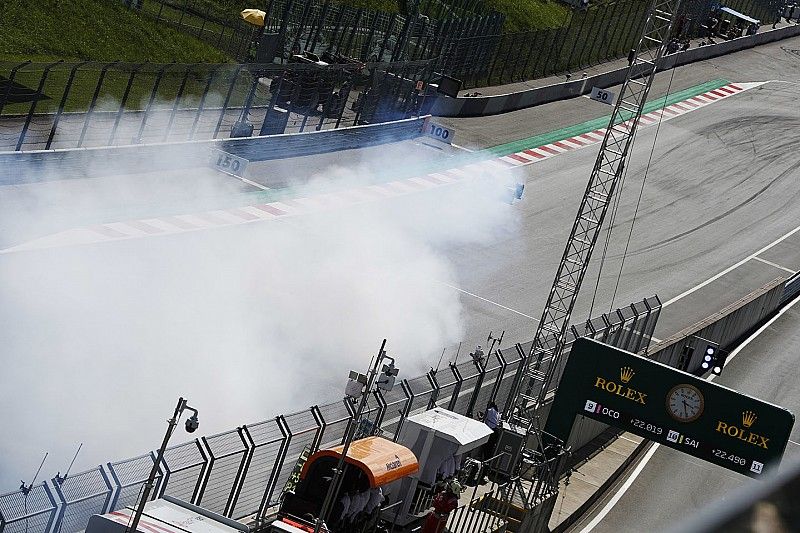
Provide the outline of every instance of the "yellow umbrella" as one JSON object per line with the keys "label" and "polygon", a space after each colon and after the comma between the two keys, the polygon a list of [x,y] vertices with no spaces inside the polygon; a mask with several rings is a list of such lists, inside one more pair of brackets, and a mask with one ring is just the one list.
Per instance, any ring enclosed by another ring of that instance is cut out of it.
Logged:
{"label": "yellow umbrella", "polygon": [[265,23],[265,17],[266,13],[264,11],[256,9],[245,9],[241,11],[241,16],[243,20],[254,25],[263,27]]}

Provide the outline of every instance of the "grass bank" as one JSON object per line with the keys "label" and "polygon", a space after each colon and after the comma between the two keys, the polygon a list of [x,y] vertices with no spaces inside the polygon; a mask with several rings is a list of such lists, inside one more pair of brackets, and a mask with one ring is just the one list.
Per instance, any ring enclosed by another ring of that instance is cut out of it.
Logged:
{"label": "grass bank", "polygon": [[2,0],[0,4],[0,61],[32,61],[74,60],[140,62],[217,63],[229,61],[228,57],[212,46],[186,34],[153,22],[125,8],[121,1],[101,0]]}

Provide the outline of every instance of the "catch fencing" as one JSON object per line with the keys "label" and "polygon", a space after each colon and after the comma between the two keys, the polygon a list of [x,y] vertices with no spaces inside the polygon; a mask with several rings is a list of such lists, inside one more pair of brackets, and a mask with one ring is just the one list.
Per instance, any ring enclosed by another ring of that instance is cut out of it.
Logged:
{"label": "catch fencing", "polygon": [[[513,33],[484,34],[479,36],[463,36],[454,40],[438,59],[437,69],[462,81],[465,88],[490,86],[530,80],[562,73],[579,74],[581,70],[609,61],[625,57],[638,41],[647,13],[648,2],[644,0],[603,0],[589,3],[588,8],[570,11],[560,28]],[[672,34],[677,39],[689,39],[703,36],[707,19],[712,12],[713,3],[702,0],[689,0],[682,3]],[[731,0],[724,4],[771,25],[777,18],[784,0]]]}
{"label": "catch fencing", "polygon": [[426,86],[432,74],[432,62],[421,61],[362,65],[264,64],[215,64],[203,65],[96,63],[38,63],[0,64],[0,151],[8,151],[126,145],[311,131],[410,118],[425,113],[426,95],[417,85]]}
{"label": "catch fencing", "polygon": [[[510,33],[503,32],[505,17],[469,0],[448,3],[438,0],[408,2],[407,15],[356,8],[331,0],[268,0],[263,7],[266,14],[265,34],[276,36],[271,56],[261,61],[272,61],[272,55],[283,61],[291,55],[306,51],[367,62],[413,61],[430,60],[435,62],[437,71],[461,80],[465,88],[488,86],[539,78],[561,73],[575,72],[608,61],[624,57],[637,42],[647,13],[648,0],[601,0],[588,2],[588,6],[578,9],[565,9],[563,21],[557,27]],[[227,52],[240,61],[256,57],[253,27],[229,12],[215,12],[210,3],[199,0],[145,0],[140,11],[160,22],[170,24]],[[704,0],[689,0],[682,3],[673,31],[675,37],[681,39],[705,36],[707,19],[721,4]],[[725,5],[768,24],[777,20],[787,0],[729,0]]]}
{"label": "catch fencing", "polygon": [[[449,39],[460,36],[456,32],[499,32],[505,16],[486,9],[483,3],[472,0],[424,0],[407,2],[406,14],[353,7],[334,0],[267,0],[249,5],[265,11],[264,34],[275,36],[271,50],[281,59],[304,50],[320,54],[324,51],[371,62],[411,60],[416,56],[430,58]],[[127,4],[136,8],[141,15],[157,23],[167,25],[197,38],[223,51],[239,62],[256,57],[254,38],[262,32],[257,27],[242,20],[237,9],[222,10],[211,2],[200,0],[126,0]]]}
{"label": "catch fencing", "polygon": [[[167,448],[161,465],[153,498],[166,494],[198,505],[237,520],[273,511],[291,478],[299,457],[318,449],[340,444],[354,417],[355,409],[350,402],[343,400],[238,428]],[[366,414],[356,430],[357,439],[374,433],[396,440],[407,417],[437,406],[470,416],[493,400],[503,409],[508,408],[523,376],[529,348],[518,343],[514,347],[497,350],[479,359],[452,363],[421,376],[402,380],[390,392],[378,391],[371,396]],[[135,458],[114,462],[62,478],[57,477],[33,487],[26,496],[22,490],[0,495],[0,533],[74,533],[84,528],[92,514],[103,513],[134,505],[155,460],[155,453],[149,453]],[[631,351],[638,351],[648,346],[661,309],[659,299],[652,297],[571,328],[566,351],[578,336],[588,336]],[[481,517],[482,522],[492,523],[490,517]]]}

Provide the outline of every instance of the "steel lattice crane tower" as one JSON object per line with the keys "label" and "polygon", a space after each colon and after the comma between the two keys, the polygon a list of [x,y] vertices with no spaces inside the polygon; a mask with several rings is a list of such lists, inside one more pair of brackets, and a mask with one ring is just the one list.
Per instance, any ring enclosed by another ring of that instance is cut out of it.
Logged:
{"label": "steel lattice crane tower", "polygon": [[547,394],[552,390],[554,373],[560,364],[561,353],[572,312],[604,219],[608,211],[615,188],[623,175],[625,163],[660,59],[670,38],[671,27],[681,0],[651,0],[642,35],[631,59],[627,75],[614,108],[584,195],[538,326],[528,359],[524,378],[517,391],[511,418],[521,425],[530,426],[531,410],[544,402]]}

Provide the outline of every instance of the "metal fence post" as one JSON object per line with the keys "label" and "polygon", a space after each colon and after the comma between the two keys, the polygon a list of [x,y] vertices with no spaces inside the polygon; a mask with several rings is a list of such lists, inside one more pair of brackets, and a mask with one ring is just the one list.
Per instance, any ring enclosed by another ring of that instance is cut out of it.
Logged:
{"label": "metal fence post", "polygon": [[197,66],[197,62],[187,66],[178,91],[174,100],[172,108],[168,122],[165,128],[165,132],[162,141],[166,141],[171,131],[180,101],[182,98],[189,75],[193,68]]}
{"label": "metal fence post", "polygon": [[369,61],[371,60],[369,56],[370,49],[374,36],[380,13],[379,11],[374,11],[374,13],[370,23],[369,24],[369,30],[365,40],[364,40],[359,57],[362,61]]}
{"label": "metal fence post", "polygon": [[315,29],[312,25],[312,29],[309,33],[314,32],[310,49],[315,52],[317,40],[319,39],[320,35],[325,23],[330,5],[331,0],[325,0],[324,4],[315,24]]}
{"label": "metal fence post", "polygon": [[172,64],[164,64],[159,70],[153,85],[146,109],[145,109],[137,136],[133,140],[134,144],[141,143],[143,135],[152,105],[155,100],[164,72]]}
{"label": "metal fence post", "polygon": [[231,519],[234,507],[243,487],[245,475],[250,464],[255,447],[253,440],[245,430],[244,426],[240,426],[237,431],[245,448],[242,459],[233,482],[228,500],[222,514]]}
{"label": "metal fence post", "polygon": [[352,45],[354,37],[356,32],[359,28],[359,24],[364,12],[363,8],[358,8],[355,19],[353,23],[352,28],[345,47],[345,55],[350,56],[352,52]]}
{"label": "metal fence post", "polygon": [[[591,48],[599,38],[599,36],[596,32],[596,26],[599,21],[600,17],[598,14],[598,10],[602,9],[602,5],[596,6],[592,12],[592,19],[586,28],[586,37],[582,39],[580,33],[576,37],[576,41],[580,39],[581,43],[577,55],[570,58],[571,60],[570,66],[579,69],[582,67],[582,57],[587,47]],[[591,13],[587,9],[587,17]],[[589,40],[591,37],[591,45]]]}
{"label": "metal fence post", "polygon": [[[73,66],[62,94],[58,109],[54,118],[52,126],[45,147],[46,151],[50,149],[55,136],[60,119],[62,115],[77,71],[82,66],[89,62],[85,61]],[[3,104],[0,101],[0,106]]]}
{"label": "metal fence post", "polygon": [[245,65],[240,63],[235,70],[228,89],[220,114],[212,138],[216,139],[225,116],[230,99],[237,83],[239,74]]}
{"label": "metal fence post", "polygon": [[[303,9],[301,16],[294,38],[291,49],[293,50],[300,47],[300,39],[302,35],[306,20],[310,11],[311,4],[312,0],[306,0]],[[308,50],[308,42],[307,40],[303,49]]]}
{"label": "metal fence post", "polygon": [[[342,31],[337,32],[338,37],[336,39],[336,53],[342,53],[342,44],[347,33],[347,22],[341,22],[341,28],[338,28]],[[342,17],[340,18],[344,19],[347,13],[347,20],[350,21],[350,12],[351,8],[348,6],[344,6],[341,11]],[[333,43],[333,40],[330,41]]]}
{"label": "metal fence post", "polygon": [[397,20],[397,14],[392,14],[388,24],[386,33],[381,41],[381,45],[378,53],[376,61],[379,62],[383,62],[383,54],[385,53],[388,40],[392,33]]}
{"label": "metal fence post", "polygon": [[246,476],[252,462],[256,447],[255,442],[248,430],[246,426],[241,426],[238,430],[246,448],[242,462],[236,476],[233,489],[226,508],[223,514],[227,517],[232,518],[233,512],[243,489]]}
{"label": "metal fence post", "polygon": [[324,432],[327,427],[327,425],[321,412],[317,404],[309,408],[313,418],[318,426],[318,430],[310,445],[309,452],[311,454],[315,453],[319,448],[322,442]]}
{"label": "metal fence post", "polygon": [[[609,55],[609,51],[612,46],[611,39],[609,33],[609,25],[615,21],[616,19],[615,15],[619,5],[619,0],[607,3],[607,7],[603,22],[601,22],[601,28],[603,28],[603,35],[598,41],[598,46],[594,47],[590,50],[590,55],[589,59],[592,64],[598,64],[602,62],[601,58],[605,58]],[[591,60],[594,56],[594,61]]]}
{"label": "metal fence post", "polygon": [[[565,65],[566,69],[568,72],[571,70],[572,60],[574,54],[582,32],[590,12],[588,7],[582,11],[582,15],[580,25],[577,31],[572,36],[573,41],[571,49]],[[572,24],[570,24],[570,29],[572,28]]]}
{"label": "metal fence post", "polygon": [[[274,111],[278,102],[278,98],[281,92],[284,76],[283,74],[278,77],[278,82],[276,90],[273,91],[260,129],[259,135],[266,135],[270,133],[269,128],[269,121],[270,113]],[[287,111],[287,120],[288,118],[288,109]]]}
{"label": "metal fence post", "polygon": [[426,409],[429,410],[436,406],[436,402],[440,391],[440,387],[436,378],[436,370],[431,369],[426,375],[432,387],[431,397],[430,397],[428,405]]}
{"label": "metal fence post", "polygon": [[495,68],[499,59],[500,50],[503,48],[503,44],[506,39],[506,35],[504,34],[500,36],[500,41],[495,51],[493,62],[488,74],[487,79],[487,85],[492,85],[492,80]]}
{"label": "metal fence post", "polygon": [[[620,7],[623,3],[623,0],[615,0],[613,3],[613,7],[608,17],[609,22],[603,32],[605,45],[605,49],[602,53],[598,50],[598,62],[599,64],[601,56],[604,60],[610,60],[619,56],[621,52],[617,52],[618,47],[615,42],[615,37],[619,28],[619,11]],[[614,25],[610,28],[608,27],[612,24]]]}
{"label": "metal fence post", "polygon": [[550,73],[554,73],[558,72],[561,65],[561,59],[566,40],[571,30],[576,23],[575,16],[575,10],[571,8],[565,18],[565,23],[567,22],[567,18],[569,18],[568,24],[561,27],[557,32],[550,49],[546,65],[550,67]]}
{"label": "metal fence post", "polygon": [[132,70],[127,82],[122,99],[121,99],[119,108],[117,112],[111,134],[109,138],[108,145],[113,145],[119,123],[124,113],[124,111],[135,76],[139,68],[145,64],[141,63],[132,67]]}
{"label": "metal fence post", "polygon": [[285,39],[286,35],[286,29],[288,22],[289,15],[292,5],[293,7],[294,0],[288,0],[284,8],[278,32],[281,37],[281,39]]}
{"label": "metal fence post", "polygon": [[43,88],[49,74],[50,69],[54,66],[62,63],[63,59],[59,61],[49,64],[44,68],[34,97],[32,101],[24,124],[16,145],[15,151],[20,151],[34,114],[37,103],[41,96]]}
{"label": "metal fence post", "polygon": [[520,81],[524,81],[528,79],[528,67],[531,58],[535,49],[534,45],[538,36],[538,32],[529,31],[524,34],[530,38],[524,40],[528,47],[528,54],[527,54],[521,70],[521,75],[519,78]]}
{"label": "metal fence post", "polygon": [[476,380],[470,400],[465,415],[468,417],[472,417],[476,402],[484,381],[487,367],[485,360],[482,362],[477,359],[474,363],[479,372],[479,374]]}
{"label": "metal fence post", "polygon": [[107,64],[101,69],[100,75],[93,94],[88,111],[87,111],[77,146],[79,149],[82,145],[96,104],[106,74],[109,68],[117,64],[119,61],[115,61]]}
{"label": "metal fence post", "polygon": [[274,465],[268,481],[266,485],[264,494],[262,501],[256,514],[257,519],[263,519],[265,511],[268,507],[270,498],[272,497],[280,470],[288,450],[292,436],[291,431],[282,414],[275,419],[284,438],[279,451],[278,451]]}
{"label": "metal fence post", "polygon": [[207,81],[198,104],[193,123],[188,137],[189,141],[193,139],[201,116],[204,110],[205,101],[209,92],[214,76],[219,68],[220,67],[215,67],[209,72]]}
{"label": "metal fence post", "polygon": [[[514,61],[514,68],[516,68],[516,64],[519,59],[519,51],[517,43],[517,39],[519,34],[510,34],[511,42],[508,49],[500,75],[500,83],[502,84],[505,77],[506,68],[511,61],[511,55],[512,51],[517,51],[516,57]],[[511,78],[513,78],[513,70],[512,68]]]}
{"label": "metal fence post", "polygon": [[396,442],[399,437],[403,424],[410,414],[415,396],[407,380],[403,379],[401,383],[404,393],[407,399],[406,404],[402,411],[394,434],[392,440]]}
{"label": "metal fence post", "polygon": [[395,46],[392,52],[391,60],[392,62],[399,61],[405,46],[405,42],[413,15],[410,12],[406,17],[402,28],[395,44]]}
{"label": "metal fence post", "polygon": [[497,358],[500,365],[495,383],[491,392],[489,400],[492,401],[496,401],[497,395],[502,384],[508,364],[505,358],[502,354],[502,350],[495,350],[495,355]]}
{"label": "metal fence post", "polygon": [[[580,69],[585,65],[592,65],[592,53],[599,43],[605,40],[605,34],[600,32],[601,28],[608,28],[605,24],[609,10],[608,3],[597,6],[596,10],[601,9],[604,11],[599,15],[595,13],[594,21],[588,33],[595,36],[591,44],[584,42],[577,59],[577,65]],[[585,53],[588,48],[588,57],[584,58]]]}
{"label": "metal fence post", "polygon": [[504,406],[502,406],[502,411],[504,415],[504,418],[509,419],[510,411],[514,405],[514,399],[524,377],[527,358],[526,354],[519,343],[516,343],[515,348],[520,358],[520,361],[512,382],[512,386]]}
{"label": "metal fence post", "polygon": [[448,410],[453,411],[463,383],[463,378],[459,370],[455,364],[451,362],[449,365],[452,372],[453,372],[456,382],[447,407]]}

